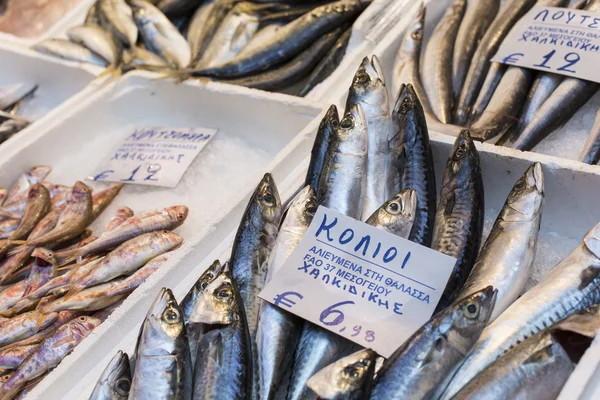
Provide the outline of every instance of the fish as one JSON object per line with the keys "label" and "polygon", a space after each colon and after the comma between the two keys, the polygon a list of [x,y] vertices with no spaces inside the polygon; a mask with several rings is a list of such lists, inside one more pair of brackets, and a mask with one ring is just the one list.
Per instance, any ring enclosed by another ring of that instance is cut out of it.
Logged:
{"label": "fish", "polygon": [[131,69],[135,69],[139,67],[143,67],[147,66],[152,67],[168,67],[167,63],[164,59],[150,51],[140,47],[135,47],[127,51],[124,51],[123,58],[124,65],[123,68],[124,70]]}
{"label": "fish", "polygon": [[194,10],[203,3],[202,0],[160,0],[156,2],[153,2],[159,10],[171,19],[175,17],[185,16],[185,15]]}
{"label": "fish", "polygon": [[[258,324],[257,335],[258,366],[259,398],[263,400],[271,400],[276,398],[276,394],[285,384],[284,378],[291,370],[294,354],[292,350],[297,346],[303,323],[302,319],[270,303],[263,301],[261,307]],[[296,196],[292,202],[282,223],[274,245],[267,262],[268,268],[266,283],[270,282],[273,277],[281,268],[298,244],[311,223],[317,208],[317,203],[314,189],[310,186],[306,186]]]}
{"label": "fish", "polygon": [[0,224],[0,239],[9,239],[18,228],[21,223],[21,219],[6,219],[8,220],[1,221]]}
{"label": "fish", "polygon": [[189,23],[186,38],[189,44],[191,52],[191,60],[198,60],[200,56],[199,52],[202,39],[202,32],[207,21],[210,16],[215,0],[209,0],[203,2],[196,10],[192,16]]}
{"label": "fish", "polygon": [[127,48],[133,48],[138,38],[138,29],[133,19],[133,12],[127,1],[123,0],[98,0],[97,6],[97,15],[102,25],[107,29]]}
{"label": "fish", "polygon": [[31,122],[23,118],[15,117],[15,118],[5,121],[0,124],[0,142],[7,140],[15,134],[26,128]]}
{"label": "fish", "polygon": [[472,271],[457,298],[461,298],[480,290],[489,285],[498,290],[496,302],[490,321],[494,320],[505,310],[523,293],[526,283],[530,276],[536,250],[537,240],[540,227],[544,197],[544,180],[542,168],[540,163],[533,163],[516,183],[510,193],[502,210],[498,216],[487,239],[480,252]]}
{"label": "fish", "polygon": [[[195,68],[197,65],[213,38],[215,33],[231,9],[235,6],[236,2],[229,0],[215,0],[208,6],[209,10],[205,12],[207,13],[206,16],[195,16],[198,18],[204,18],[204,20],[194,22],[198,24],[202,23],[194,33],[193,42],[194,43],[193,52],[194,56],[191,61],[190,66]],[[188,40],[192,39],[188,34]]]}
{"label": "fish", "polygon": [[484,190],[479,157],[477,150],[468,130],[463,130],[455,142],[447,162],[440,194],[440,201],[436,213],[432,249],[452,257],[457,260],[440,300],[436,308],[437,313],[450,304],[455,298],[464,285],[475,263],[481,243],[484,218]]}
{"label": "fish", "polygon": [[121,42],[108,30],[98,25],[82,25],[70,28],[66,33],[70,40],[87,48],[107,61],[110,66],[116,67],[122,63],[122,56],[123,50]]}
{"label": "fish", "polygon": [[454,99],[453,84],[453,72],[452,68],[454,48],[460,26],[466,6],[466,0],[453,0],[446,12],[432,33],[424,52],[422,77],[424,87],[434,112],[441,123],[451,123]]}
{"label": "fish", "polygon": [[191,54],[189,46],[186,40],[178,30],[164,14],[149,2],[142,0],[131,0],[130,4],[133,11],[133,17],[138,28],[141,36],[147,48],[153,52],[159,55],[166,60],[170,67],[175,69],[187,67],[191,60]]}
{"label": "fish", "polygon": [[252,398],[253,375],[252,362],[252,348],[242,298],[227,262],[221,274],[207,286],[190,317],[190,321],[217,326],[216,328],[203,335],[198,345],[197,361],[194,369],[193,394],[194,399],[226,400],[237,399],[241,400]]}
{"label": "fish", "polygon": [[97,13],[97,9],[99,0],[98,0],[93,3],[93,4],[88,10],[84,23],[86,25],[100,25],[101,23]]}
{"label": "fish", "polygon": [[489,103],[505,73],[508,68],[508,66],[504,64],[492,62],[478,95],[467,119],[466,124],[469,125],[475,120],[481,117]]}
{"label": "fish", "polygon": [[358,346],[343,337],[336,334],[309,322],[305,321],[295,353],[294,359],[287,397],[286,400],[316,400],[317,396],[307,386],[307,381],[320,370],[344,357],[349,355],[358,350]]}
{"label": "fish", "polygon": [[490,67],[490,59],[494,56],[503,40],[512,28],[529,10],[536,2],[536,0],[508,0],[503,6],[488,28],[472,58],[473,62],[470,65],[453,113],[453,122],[458,125],[463,125],[465,124],[488,71]]}
{"label": "fish", "polygon": [[457,98],[463,85],[474,54],[485,33],[497,14],[500,8],[500,0],[482,0],[474,2],[467,2],[467,6],[455,40],[455,43],[452,62],[452,81],[454,97]]}
{"label": "fish", "polygon": [[66,355],[86,337],[100,324],[100,320],[87,316],[81,316],[72,320],[56,330],[53,334],[48,336],[39,346],[34,353],[29,356],[24,362],[0,388],[0,399],[7,400],[11,398],[29,382],[58,365]]}
{"label": "fish", "polygon": [[106,67],[109,63],[100,56],[83,46],[65,39],[51,38],[43,40],[43,41],[32,46],[33,49],[41,53],[57,57],[65,60],[86,63]]}
{"label": "fish", "polygon": [[[272,23],[260,28],[253,36],[247,44],[243,47],[238,56],[249,54],[259,47],[265,42],[271,40],[284,25],[286,24],[282,23]],[[261,27],[264,22],[264,16],[261,19]]]}
{"label": "fish", "polygon": [[319,193],[321,189],[320,184],[321,177],[328,161],[328,156],[332,140],[339,123],[339,118],[337,108],[333,103],[325,114],[319,125],[311,152],[311,157],[305,180],[305,185],[311,186],[315,191],[315,193]]}
{"label": "fish", "polygon": [[212,39],[195,67],[214,67],[230,61],[242,50],[259,28],[259,14],[257,6],[252,3],[243,1],[235,4],[225,17],[217,29]]}
{"label": "fish", "polygon": [[9,287],[5,289],[0,292],[0,310],[3,311],[8,309],[18,302],[21,298],[26,290],[27,284],[27,280],[23,280],[9,286]]}
{"label": "fish", "polygon": [[487,326],[473,350],[457,373],[444,393],[442,399],[450,399],[478,373],[493,362],[507,350],[553,324],[562,320],[570,315],[600,302],[600,239],[600,223],[585,235],[581,244],[549,271],[546,277],[535,286],[522,295],[491,323]]}
{"label": "fish", "polygon": [[581,153],[579,157],[579,161],[585,163],[594,165],[600,161],[600,111],[597,111],[595,121],[591,129],[587,140]]}
{"label": "fish", "polygon": [[[275,242],[282,212],[281,202],[276,185],[271,175],[267,173],[263,177],[254,192],[249,201],[235,236],[231,257],[231,269],[233,277],[238,287],[243,304],[248,327],[250,341],[248,343],[253,355],[257,355],[257,344],[256,339],[261,301],[257,294],[263,289],[267,274],[267,262]],[[253,372],[258,370],[258,360],[255,356],[251,358]],[[257,393],[257,381],[252,380],[252,392]]]}
{"label": "fish", "polygon": [[405,189],[387,201],[368,218],[365,222],[370,225],[403,238],[408,239],[413,227],[417,209],[417,198],[416,191],[412,189]]}
{"label": "fish", "polygon": [[0,323],[0,347],[25,339],[35,334],[55,321],[58,315],[57,313],[45,314],[41,313],[38,311],[30,311]]}
{"label": "fish", "polygon": [[100,214],[108,207],[120,192],[124,186],[124,183],[119,183],[108,188],[100,192],[93,194],[92,199],[92,213],[91,222],[95,221]]}
{"label": "fish", "polygon": [[332,139],[329,150],[328,161],[322,174],[317,195],[319,204],[355,219],[360,219],[362,208],[362,198],[366,180],[368,134],[366,119],[360,104],[355,104],[348,109],[339,124]]}
{"label": "fish", "polygon": [[303,87],[296,93],[297,96],[304,97],[316,86],[322,82],[333,73],[334,70],[338,67],[345,56],[347,48],[352,32],[352,28],[350,27],[345,30],[337,39],[333,45],[314,68],[306,80]]}
{"label": "fish", "polygon": [[398,193],[405,189],[415,190],[417,198],[417,209],[411,233],[408,239],[416,243],[426,246],[430,245],[432,239],[436,206],[436,185],[432,151],[424,112],[420,100],[411,84],[401,86],[392,114],[393,126],[393,135],[389,143],[390,150],[388,188],[388,193]]}
{"label": "fish", "polygon": [[74,294],[86,288],[107,282],[114,278],[133,273],[152,259],[174,249],[183,243],[183,238],[175,233],[168,231],[157,231],[138,236],[122,244],[110,253],[87,274],[69,286],[69,294]]}
{"label": "fish", "polygon": [[22,83],[14,83],[16,84],[4,85],[0,87],[0,109],[5,110],[9,109],[26,98],[34,94],[38,87],[38,84]]}
{"label": "fish", "polygon": [[192,372],[191,368],[189,350],[185,331],[182,311],[170,289],[162,288],[152,304],[142,325],[135,350],[135,365],[132,378],[129,399],[169,398],[186,399],[191,399]]}
{"label": "fish", "polygon": [[108,222],[104,229],[103,234],[109,233],[113,231],[117,228],[124,222],[128,219],[134,216],[134,212],[130,207],[124,207],[117,210],[112,218]]}
{"label": "fish", "polygon": [[52,171],[52,166],[41,166],[35,166],[25,173],[19,176],[16,183],[12,186],[5,197],[3,205],[9,205],[15,201],[21,196],[27,197],[30,187],[44,180]]}
{"label": "fish", "polygon": [[285,88],[293,85],[304,79],[307,75],[323,57],[335,42],[340,33],[339,29],[324,35],[290,61],[271,70],[247,77],[230,80],[222,80],[226,83],[239,85],[257,89],[273,91]]}
{"label": "fish", "polygon": [[351,107],[356,104],[360,104],[366,120],[368,136],[366,174],[361,215],[363,220],[369,217],[386,199],[388,195],[385,190],[386,184],[389,153],[388,141],[390,140],[391,125],[390,106],[383,70],[376,55],[371,57],[365,57],[354,76],[349,92],[346,104],[346,112],[350,111]]}
{"label": "fish", "polygon": [[82,247],[54,253],[54,262],[58,265],[64,265],[77,259],[82,259],[88,256],[100,253],[107,250],[116,248],[123,243],[142,234],[163,230],[173,230],[180,226],[186,219],[188,215],[188,207],[184,206],[173,206],[165,208],[153,210],[147,213],[141,213],[133,217],[126,220],[113,230],[106,232],[96,240]]}
{"label": "fish", "polygon": [[435,315],[417,331],[383,363],[382,369],[377,373],[370,399],[437,399],[444,388],[447,381],[460,366],[462,361],[479,338],[491,315],[497,292],[489,285],[484,289],[462,299]]}
{"label": "fish", "polygon": [[28,201],[19,227],[14,231],[10,237],[11,240],[19,240],[26,239],[28,235],[32,232],[41,219],[45,217],[50,210],[50,195],[47,189],[42,184],[38,183],[31,187],[28,194]]}
{"label": "fish", "polygon": [[5,369],[16,369],[38,348],[39,344],[34,344],[30,345],[27,345],[15,347],[5,348],[0,349],[0,368]]}
{"label": "fish", "polygon": [[26,278],[12,285],[0,293],[0,316],[5,317],[12,317],[25,311],[30,311],[33,307],[26,309],[19,307],[12,307],[20,303],[21,299],[25,297],[47,283],[56,275],[56,271],[52,266],[48,266],[43,260],[37,258],[29,270]]}
{"label": "fish", "polygon": [[28,382],[25,388],[20,391],[13,399],[14,400],[25,400],[29,394],[46,376],[49,372],[47,372]]}
{"label": "fish", "polygon": [[93,391],[88,400],[127,400],[131,385],[131,379],[130,362],[127,353],[119,350],[111,360],[103,372],[95,386]]}
{"label": "fish", "polygon": [[368,349],[364,349],[343,358],[329,365],[312,376],[307,382],[308,387],[316,393],[320,399],[339,400],[345,399],[350,400],[359,400],[365,398],[370,392],[373,380],[377,355],[373,350]]}
{"label": "fish", "polygon": [[212,68],[202,68],[184,71],[185,75],[198,76],[205,76],[221,78],[236,78],[265,71],[278,64],[288,61],[312,44],[316,39],[333,30],[338,26],[356,17],[369,4],[358,0],[342,0],[318,7],[281,28],[277,35],[257,48],[253,52],[240,55],[226,63]]}
{"label": "fish", "polygon": [[196,364],[197,347],[203,334],[211,327],[189,321],[198,300],[210,283],[211,283],[222,273],[223,267],[219,260],[215,260],[204,272],[188,292],[180,304],[184,315],[184,322],[189,344],[192,365]]}
{"label": "fish", "polygon": [[479,118],[473,122],[470,128],[471,133],[474,140],[486,141],[496,137],[502,135],[518,123],[519,113],[528,93],[533,77],[533,72],[529,69],[512,66],[507,69],[499,83],[485,110]]}

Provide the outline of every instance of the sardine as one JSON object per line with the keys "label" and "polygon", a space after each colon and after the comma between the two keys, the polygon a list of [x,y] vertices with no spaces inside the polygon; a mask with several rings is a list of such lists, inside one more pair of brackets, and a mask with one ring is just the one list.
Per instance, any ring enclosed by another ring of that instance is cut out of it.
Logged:
{"label": "sardine", "polygon": [[320,191],[317,195],[320,204],[355,219],[360,219],[362,208],[362,200],[363,192],[366,182],[366,175],[368,140],[367,122],[360,104],[355,104],[348,110],[336,129],[329,149],[328,162],[322,174],[319,186]]}
{"label": "sardine", "polygon": [[83,25],[73,27],[67,31],[67,35],[71,41],[84,46],[101,57],[109,63],[109,65],[114,67],[121,64],[123,51],[121,42],[108,30],[98,25]]}
{"label": "sardine", "polygon": [[464,385],[507,350],[531,336],[557,322],[600,301],[600,239],[600,223],[584,236],[582,243],[554,267],[542,281],[524,294],[513,303],[485,329],[473,350],[444,393],[443,399],[451,399]]}
{"label": "sardine", "polygon": [[33,186],[29,191],[27,205],[20,224],[17,230],[13,232],[9,239],[13,240],[19,240],[27,238],[27,237],[39,222],[50,210],[50,195],[47,189],[43,185],[38,183]]}
{"label": "sardine", "polygon": [[127,400],[131,385],[131,373],[130,369],[129,358],[127,354],[119,350],[111,360],[103,372],[95,386],[93,391],[88,400]]}
{"label": "sardine", "polygon": [[368,136],[366,173],[361,215],[363,220],[369,217],[387,198],[388,194],[385,190],[388,173],[389,144],[391,127],[390,105],[383,70],[376,56],[370,58],[365,57],[357,71],[350,87],[346,105],[346,114],[356,104],[360,104],[366,120]]}
{"label": "sardine", "polygon": [[[277,391],[285,386],[285,377],[291,370],[294,354],[293,350],[297,346],[303,323],[302,319],[282,309],[263,300],[261,308],[257,333],[258,369],[260,399],[267,400],[275,399]],[[267,283],[271,280],[294,250],[308,228],[316,211],[317,206],[315,193],[313,187],[307,186],[293,200],[279,231],[276,241],[268,261]]]}
{"label": "sardine", "polygon": [[478,95],[467,119],[466,124],[469,125],[475,120],[481,117],[489,103],[505,73],[509,66],[500,63],[492,62]]}
{"label": "sardine", "polygon": [[108,66],[108,62],[100,56],[83,46],[65,39],[50,38],[32,46],[32,48],[36,51],[70,61],[74,61],[92,64],[104,67]]}
{"label": "sardine", "polygon": [[542,169],[540,163],[534,163],[515,184],[494,224],[492,230],[483,246],[471,273],[467,281],[457,297],[461,298],[480,290],[489,285],[498,290],[497,300],[490,321],[494,320],[505,310],[521,295],[530,276],[535,254],[541,220],[544,197],[544,181]]}
{"label": "sardine", "polygon": [[365,398],[370,393],[374,375],[377,354],[373,351],[369,349],[364,349],[343,358],[324,368],[311,377],[307,382],[308,387],[316,393],[320,399],[337,400],[359,400]]}
{"label": "sardine", "polygon": [[186,38],[189,44],[191,52],[191,60],[198,60],[200,56],[199,53],[199,49],[201,42],[201,34],[212,10],[215,0],[208,0],[203,2],[196,10],[190,20],[187,31]]}
{"label": "sardine", "polygon": [[451,376],[460,366],[462,361],[479,338],[491,315],[497,292],[490,286],[482,290],[462,299],[436,315],[418,330],[384,362],[382,368],[377,374],[374,387],[371,393],[370,399],[437,399]]}
{"label": "sardine", "polygon": [[316,194],[320,192],[320,180],[323,173],[328,162],[328,156],[330,153],[330,147],[337,128],[339,124],[339,119],[336,105],[331,105],[321,121],[319,126],[311,152],[311,158],[305,181],[305,185],[310,185],[314,189]]}
{"label": "sardine", "polygon": [[415,190],[417,198],[417,210],[409,240],[427,247],[431,244],[436,206],[436,188],[433,158],[425,116],[418,97],[412,85],[401,86],[392,114],[394,134],[389,143],[390,151],[388,189],[388,193],[398,193],[402,190],[409,189]]}
{"label": "sardine", "polygon": [[416,215],[417,209],[417,200],[416,191],[412,189],[405,189],[387,201],[366,220],[366,223],[370,225],[403,238],[408,239],[412,229]]}
{"label": "sardine", "polygon": [[133,12],[133,17],[147,48],[159,55],[168,62],[169,66],[176,69],[187,67],[190,62],[191,56],[189,45],[185,39],[169,19],[154,6],[148,2],[143,0],[132,0],[130,2]]}
{"label": "sardine", "polygon": [[103,26],[111,32],[125,47],[130,48],[134,47],[138,37],[138,30],[133,19],[133,13],[129,4],[124,0],[98,0],[97,6],[97,15]]}
{"label": "sardine", "polygon": [[436,309],[436,313],[448,306],[456,297],[464,285],[475,263],[480,246],[484,220],[484,191],[479,156],[468,130],[464,130],[456,140],[447,162],[440,194],[440,201],[436,214],[433,242],[431,248],[457,259],[456,263]]}
{"label": "sardine", "polygon": [[503,5],[498,14],[492,22],[474,54],[454,111],[454,123],[458,125],[463,125],[465,124],[488,71],[490,67],[490,59],[494,56],[503,40],[512,28],[529,10],[536,2],[536,0],[509,0]]}
{"label": "sardine", "polygon": [[452,63],[455,43],[466,4],[466,0],[453,0],[450,6],[436,27],[432,34],[425,50],[423,62],[423,84],[429,100],[435,114],[442,123],[452,123],[452,112],[454,100]]}
{"label": "sardine", "polygon": [[501,0],[480,0],[474,2],[468,1],[465,13],[456,37],[453,56],[453,83],[454,97],[457,98],[463,86],[472,58],[488,28],[499,11]]}

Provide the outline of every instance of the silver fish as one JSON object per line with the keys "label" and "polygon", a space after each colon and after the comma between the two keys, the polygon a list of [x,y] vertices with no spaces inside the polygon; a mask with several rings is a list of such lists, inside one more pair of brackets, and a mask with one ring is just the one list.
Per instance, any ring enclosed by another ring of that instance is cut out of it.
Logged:
{"label": "silver fish", "polygon": [[143,0],[132,0],[130,2],[133,12],[133,17],[147,48],[164,58],[172,68],[182,68],[187,67],[191,59],[190,49],[188,43],[178,30],[165,15],[160,12],[160,10],[148,2]]}
{"label": "silver fish", "polygon": [[45,40],[33,46],[33,49],[42,53],[58,57],[66,60],[87,63],[97,65],[104,67],[108,65],[108,62],[95,53],[83,46],[64,39],[45,39]]}
{"label": "silver fish", "polygon": [[[284,378],[291,370],[293,359],[293,354],[290,350],[297,346],[303,323],[302,319],[282,309],[263,300],[261,308],[257,333],[258,367],[260,394],[259,399],[274,399],[278,390],[284,386]],[[311,222],[317,207],[315,192],[310,186],[306,186],[293,200],[279,231],[268,261],[267,283],[271,280],[299,243]]]}
{"label": "silver fish", "polygon": [[118,66],[122,60],[122,44],[113,35],[109,30],[97,25],[82,25],[71,28],[67,31],[67,35],[71,41],[82,45],[103,58],[112,66]]}
{"label": "silver fish", "polygon": [[132,48],[137,41],[138,35],[138,30],[133,19],[133,13],[131,8],[125,0],[98,0],[97,6],[97,14],[103,26],[109,30],[125,47]]}
{"label": "silver fish", "polygon": [[579,161],[589,164],[597,164],[600,159],[600,110],[597,112],[594,124],[591,129],[588,138],[580,156]]}
{"label": "silver fish", "polygon": [[412,335],[391,357],[386,360],[377,375],[370,399],[437,399],[446,382],[459,367],[462,361],[476,342],[489,319],[495,302],[496,292],[491,286],[462,299],[436,315]]}
{"label": "silver fish", "polygon": [[423,62],[423,83],[430,102],[434,112],[438,119],[443,123],[451,123],[454,98],[452,78],[452,62],[456,38],[464,12],[466,4],[466,0],[453,0],[450,6],[443,17],[438,24],[433,32],[425,50]]}
{"label": "silver fish", "polygon": [[470,125],[471,122],[481,117],[495,92],[502,78],[508,67],[507,65],[499,63],[492,62],[476,100],[467,119],[467,125]]}
{"label": "silver fish", "polygon": [[168,399],[191,399],[191,369],[188,345],[184,327],[183,314],[174,297],[171,290],[163,288],[154,300],[142,325],[135,350],[135,364],[129,396],[130,400],[159,398]]}
{"label": "silver fish", "polygon": [[123,56],[124,68],[134,68],[142,66],[161,67],[168,67],[167,63],[164,59],[150,51],[140,47],[134,47],[134,48],[124,52]]}
{"label": "silver fish", "polygon": [[206,22],[208,19],[213,8],[214,0],[209,0],[203,2],[196,10],[190,20],[186,37],[190,47],[192,60],[198,59],[200,47],[201,43],[199,39]]}
{"label": "silver fish", "polygon": [[321,193],[317,193],[319,203],[355,219],[359,219],[362,211],[362,200],[366,177],[368,135],[366,119],[360,104],[356,104],[350,108],[340,122],[332,140],[329,150],[328,162],[321,177],[320,189]]}
{"label": "silver fish", "polygon": [[369,349],[364,349],[338,360],[321,370],[314,375],[307,381],[307,385],[318,395],[320,399],[337,400],[356,400],[363,399],[370,392],[373,379],[377,355],[375,352]]}
{"label": "silver fish", "polygon": [[480,42],[499,10],[501,1],[499,0],[481,0],[477,1],[468,1],[465,13],[456,37],[453,56],[453,83],[454,97],[457,98],[462,88],[473,56]]}
{"label": "silver fish", "polygon": [[512,304],[484,330],[478,342],[444,393],[443,399],[450,399],[470,380],[507,350],[531,336],[557,322],[600,301],[600,223],[584,236],[582,243],[554,267],[543,280],[519,298]]}
{"label": "silver fish", "polygon": [[131,383],[131,375],[129,362],[129,358],[127,354],[119,350],[106,367],[95,386],[93,391],[88,400],[127,400],[129,394]]}
{"label": "silver fish", "polygon": [[498,293],[495,307],[490,321],[494,320],[520,296],[530,275],[536,250],[537,240],[540,226],[544,196],[544,181],[542,169],[540,163],[534,163],[515,184],[485,243],[482,248],[471,273],[467,281],[457,297],[461,298],[480,290],[489,285],[497,289]]}
{"label": "silver fish", "polygon": [[403,238],[408,239],[412,229],[416,215],[417,203],[416,191],[412,189],[405,189],[386,202],[367,219],[366,223],[373,226]]}
{"label": "silver fish", "polygon": [[366,120],[368,141],[367,148],[367,159],[365,183],[361,215],[363,220],[369,217],[386,199],[388,195],[385,190],[388,171],[387,161],[389,157],[389,148],[388,143],[391,131],[391,120],[389,100],[383,70],[376,56],[364,58],[352,81],[349,92],[346,105],[346,112],[350,111],[351,107],[356,104],[360,104]]}
{"label": "silver fish", "polygon": [[240,56],[244,56],[251,53],[261,46],[267,41],[272,40],[277,33],[285,24],[279,23],[273,23],[261,28],[255,33],[247,44],[242,49],[238,54]]}

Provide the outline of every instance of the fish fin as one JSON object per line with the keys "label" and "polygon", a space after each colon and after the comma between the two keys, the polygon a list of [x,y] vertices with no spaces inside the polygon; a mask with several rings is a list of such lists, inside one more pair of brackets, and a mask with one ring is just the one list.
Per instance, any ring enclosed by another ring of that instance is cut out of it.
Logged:
{"label": "fish fin", "polygon": [[[7,252],[7,256],[12,256],[17,254],[21,252],[21,251],[25,251],[29,248],[28,247],[25,243],[27,242],[25,241],[12,241],[10,242],[19,245],[18,247],[15,247],[10,250]],[[17,242],[23,242],[21,243],[15,243]]]}
{"label": "fish fin", "polygon": [[447,339],[444,335],[440,335],[436,340],[429,350],[424,356],[421,362],[421,367],[423,367],[443,357],[444,353],[444,349],[447,343]]}
{"label": "fish fin", "polygon": [[[51,294],[41,298],[36,307],[36,309],[44,314],[47,314],[48,312],[46,309],[48,305],[49,305],[55,300],[59,297],[53,294]],[[40,318],[42,322],[45,315],[42,315]],[[37,332],[37,327],[36,330]]]}

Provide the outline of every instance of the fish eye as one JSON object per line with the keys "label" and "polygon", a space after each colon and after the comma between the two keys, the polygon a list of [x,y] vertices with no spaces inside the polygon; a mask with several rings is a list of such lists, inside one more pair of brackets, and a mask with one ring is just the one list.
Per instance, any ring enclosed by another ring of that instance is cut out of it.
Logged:
{"label": "fish eye", "polygon": [[274,206],[275,202],[275,198],[269,193],[267,193],[263,195],[261,199],[267,206]]}
{"label": "fish eye", "polygon": [[317,210],[317,209],[316,205],[312,204],[311,204],[306,208],[306,212],[310,217],[314,216]]}
{"label": "fish eye", "polygon": [[517,181],[514,187],[515,190],[520,191],[524,190],[526,187],[526,185],[524,181],[522,180],[518,180],[520,181]]}
{"label": "fish eye", "polygon": [[469,319],[473,319],[477,317],[479,313],[479,308],[480,310],[479,304],[475,303],[468,303],[464,308],[464,313],[465,317]]}
{"label": "fish eye", "polygon": [[179,220],[183,220],[185,217],[186,216],[182,213],[178,213],[176,217]]}
{"label": "fish eye", "polygon": [[395,215],[396,215],[400,212],[401,208],[398,202],[391,202],[387,207],[387,211],[392,214]]}
{"label": "fish eye", "polygon": [[216,292],[216,296],[222,299],[229,299],[231,298],[233,294],[231,288],[228,286],[226,286],[221,288]]}
{"label": "fish eye", "polygon": [[177,309],[172,307],[169,307],[163,312],[162,317],[163,321],[164,321],[169,324],[176,324],[180,322],[181,321],[181,317],[180,313]]}
{"label": "fish eye", "polygon": [[83,322],[85,322],[87,318],[85,316],[81,316],[80,318],[79,316],[79,320]]}
{"label": "fish eye", "polygon": [[359,71],[356,76],[356,82],[361,83],[366,83],[370,81],[370,76],[366,73],[367,72]]}
{"label": "fish eye", "polygon": [[418,31],[412,32],[414,33],[410,36],[414,39],[417,40],[421,40],[422,38],[422,30],[420,29]]}
{"label": "fish eye", "polygon": [[338,120],[335,118],[331,118],[330,120],[330,124],[333,128],[337,128],[339,124]]}
{"label": "fish eye", "polygon": [[457,160],[461,159],[464,155],[466,151],[463,144],[456,150],[454,157]]}
{"label": "fish eye", "polygon": [[208,276],[207,279],[200,282],[200,286],[199,284],[201,290],[205,290],[208,285],[208,281],[212,279],[212,276]]}
{"label": "fish eye", "polygon": [[354,127],[354,122],[352,118],[348,117],[345,117],[340,123],[340,127],[346,129],[350,129]]}
{"label": "fish eye", "polygon": [[122,396],[126,396],[129,394],[130,390],[131,383],[129,379],[127,378],[121,378],[116,382],[115,387],[115,389],[118,394]]}
{"label": "fish eye", "polygon": [[440,337],[435,340],[434,346],[436,350],[436,351],[441,352],[443,349],[445,340],[444,337]]}
{"label": "fish eye", "polygon": [[360,372],[357,368],[353,367],[346,367],[343,373],[346,378],[355,379],[361,378],[360,377]]}

